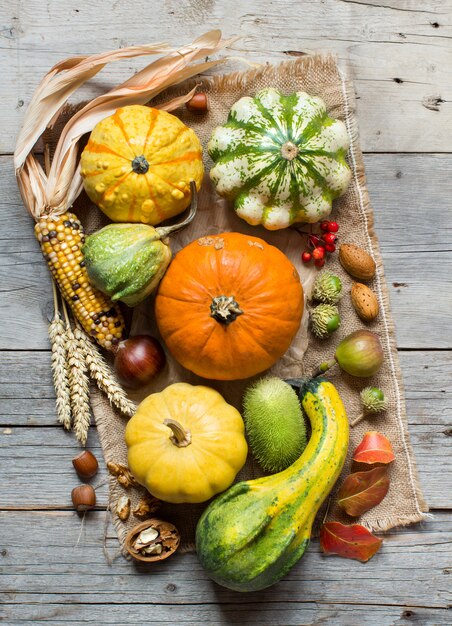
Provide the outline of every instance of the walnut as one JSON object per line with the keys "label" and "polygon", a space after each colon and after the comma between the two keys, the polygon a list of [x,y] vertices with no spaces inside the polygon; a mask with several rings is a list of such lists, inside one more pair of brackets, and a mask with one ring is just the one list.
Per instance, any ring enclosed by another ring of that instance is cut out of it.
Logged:
{"label": "walnut", "polygon": [[130,513],[130,499],[126,496],[121,496],[118,500],[116,506],[116,514],[122,521],[126,521],[129,517]]}
{"label": "walnut", "polygon": [[161,505],[161,501],[151,495],[147,495],[140,499],[136,508],[132,511],[133,515],[139,519],[145,519],[158,510]]}
{"label": "walnut", "polygon": [[148,562],[160,561],[165,559],[172,555],[178,548],[180,541],[180,536],[176,527],[172,524],[162,520],[154,519],[150,519],[139,524],[128,533],[125,540],[125,547],[129,554],[136,559],[141,561]]}
{"label": "walnut", "polygon": [[132,486],[138,486],[137,482],[127,466],[108,461],[107,464],[107,468],[110,474],[116,477],[118,482],[126,489]]}

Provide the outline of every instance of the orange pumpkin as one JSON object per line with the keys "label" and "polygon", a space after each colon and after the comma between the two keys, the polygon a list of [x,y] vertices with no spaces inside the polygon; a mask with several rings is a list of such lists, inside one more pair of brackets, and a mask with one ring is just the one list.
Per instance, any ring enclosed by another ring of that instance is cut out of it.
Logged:
{"label": "orange pumpkin", "polygon": [[272,366],[287,350],[299,327],[303,310],[303,291],[297,271],[289,260],[280,250],[253,236],[228,232],[195,240],[176,255],[160,284],[155,305],[157,323],[161,334],[174,358],[186,368],[203,377],[221,380],[234,380],[250,377]]}

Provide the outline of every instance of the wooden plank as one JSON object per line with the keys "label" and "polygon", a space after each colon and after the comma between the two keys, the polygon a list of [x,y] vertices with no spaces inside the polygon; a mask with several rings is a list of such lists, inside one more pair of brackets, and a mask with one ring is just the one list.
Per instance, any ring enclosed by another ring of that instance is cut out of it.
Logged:
{"label": "wooden plank", "polygon": [[[148,565],[131,563],[120,557],[109,567],[102,552],[104,512],[87,513],[78,546],[81,520],[75,513],[61,512],[0,512],[2,533],[0,539],[1,571],[0,596],[3,603],[10,604],[79,604],[81,615],[89,615],[89,604],[144,604],[150,618],[155,605],[195,605],[197,611],[200,604],[230,605],[230,611],[248,608],[259,614],[261,603],[278,602],[275,608],[289,606],[303,610],[302,603],[379,605],[446,608],[451,600],[450,575],[450,534],[452,530],[451,513],[438,513],[433,521],[422,525],[401,529],[385,536],[382,550],[367,564],[320,555],[317,539],[312,542],[306,554],[285,579],[268,591],[239,594],[212,584],[202,569],[194,554],[178,554],[164,563]],[[115,554],[117,543],[110,530],[108,545],[109,554]],[[187,618],[191,607],[186,606]],[[30,528],[30,536],[23,531]],[[283,617],[279,623],[287,623]],[[300,612],[299,623],[303,623]]]}
{"label": "wooden plank", "polygon": [[[61,427],[52,427],[44,428],[26,428],[0,429],[0,471],[9,478],[2,487],[0,498],[0,509],[62,509],[73,510],[71,499],[71,491],[80,482],[73,468],[71,460],[81,451],[73,435],[64,431]],[[108,487],[106,481],[108,474],[103,461],[102,452],[96,430],[92,428],[88,438],[87,446],[99,460],[99,472],[91,482],[96,489],[97,508],[106,508],[108,501]]]}
{"label": "wooden plank", "polygon": [[[3,400],[0,410],[0,470],[7,472],[11,479],[4,487],[0,499],[0,507],[53,508],[70,508],[71,504],[69,495],[75,479],[70,460],[76,455],[77,445],[73,437],[56,425],[53,385],[51,379],[50,356],[48,352],[12,352],[3,354],[0,363],[0,396]],[[430,506],[436,508],[451,507],[450,497],[443,485],[452,482],[452,467],[451,456],[447,454],[452,444],[450,416],[452,411],[451,397],[452,352],[416,352],[400,353],[402,369],[404,376],[409,428],[422,483]],[[102,454],[94,431],[90,436],[90,445],[100,459]],[[106,486],[98,490],[98,502],[102,507],[107,503]],[[39,473],[29,478],[30,459],[40,467]],[[53,487],[43,491],[39,486],[43,476]],[[95,483],[104,479],[103,469]],[[44,426],[38,430],[27,426]]]}
{"label": "wooden plank", "polygon": [[[451,104],[452,92],[451,0],[425,0],[420,11],[417,3],[406,0],[383,4],[342,0],[304,0],[302,6],[282,0],[255,0],[251,6],[238,0],[229,0],[227,12],[222,3],[200,0],[193,4],[168,2],[150,3],[145,0],[136,0],[133,11],[141,19],[130,21],[130,4],[125,0],[117,0],[112,11],[111,2],[105,0],[81,6],[76,0],[48,0],[45,11],[40,0],[16,0],[5,3],[1,34],[4,53],[0,58],[0,65],[4,86],[0,122],[5,130],[0,141],[0,152],[12,153],[25,109],[40,79],[56,62],[69,55],[98,52],[122,46],[166,39],[173,45],[182,45],[199,35],[202,30],[221,27],[226,36],[240,35],[240,40],[233,45],[231,56],[245,56],[253,62],[279,62],[307,52],[331,50],[342,60],[349,60],[354,74],[359,104],[359,118],[363,148],[367,151],[449,151],[452,126]],[[108,79],[97,77],[87,95],[93,95],[108,84],[124,80],[137,65],[128,61],[108,69]]]}
{"label": "wooden plank", "polygon": [[[61,427],[38,428],[34,427],[0,428],[0,472],[9,478],[2,486],[0,494],[0,509],[72,509],[70,494],[72,489],[78,482],[71,463],[72,458],[78,453],[78,444],[73,436],[63,431]],[[434,508],[451,508],[450,490],[446,489],[445,485],[452,484],[452,445],[451,428],[431,423],[424,425],[414,425],[410,427],[411,440],[419,471],[421,483],[429,505]],[[89,437],[88,446],[99,460],[103,458],[96,430],[92,429]],[[104,483],[97,491],[97,507],[106,507],[108,500],[107,487]],[[94,486],[103,483],[106,476],[103,462],[101,470],[93,481]],[[38,472],[30,468],[39,468]]]}
{"label": "wooden plank", "polygon": [[[0,427],[17,426],[56,426],[54,391],[51,372],[50,352],[19,352],[13,351],[3,353],[0,362],[0,396],[4,400],[0,406]],[[407,404],[408,419],[410,426],[428,426],[433,425],[445,429],[450,423],[450,416],[452,412],[451,388],[452,372],[452,355],[449,351],[415,352],[399,352],[404,381]]]}
{"label": "wooden plank", "polygon": [[[451,348],[452,335],[443,330],[449,322],[448,284],[452,270],[452,256],[448,231],[450,209],[448,203],[452,164],[452,155],[368,155],[366,160],[371,198],[375,207],[377,232],[380,238],[396,328],[398,344],[400,348]],[[0,349],[48,349],[47,324],[52,309],[49,276],[33,234],[31,221],[23,207],[13,180],[12,163],[8,157],[0,157],[0,185],[4,192],[0,201],[0,228],[4,234],[0,242],[0,291],[3,308],[3,323],[0,329]],[[344,242],[347,235],[340,233]],[[423,218],[428,215],[428,223]]]}
{"label": "wooden plank", "polygon": [[286,626],[299,626],[303,624],[317,625],[334,624],[334,626],[373,626],[408,625],[416,622],[425,626],[450,626],[450,616],[448,610],[422,607],[392,607],[372,605],[358,606],[360,605],[305,602],[262,602],[246,604],[227,603],[178,605],[140,604],[88,604],[82,605],[78,603],[62,604],[3,604],[3,615],[9,626],[35,626],[36,622],[69,626],[76,626],[87,622],[104,625],[121,626],[144,624],[148,626],[173,625],[196,626],[204,624],[211,626],[222,626],[226,624],[239,624],[243,626]]}
{"label": "wooden plank", "polygon": [[[0,427],[17,426],[52,426],[56,425],[55,406],[55,397],[51,375],[50,354],[46,352],[13,352],[4,352],[0,361],[0,396],[5,400],[0,407]],[[452,410],[451,401],[452,355],[446,351],[436,352],[400,352],[399,356],[404,378],[407,403],[408,419],[410,425],[436,425],[443,428],[449,425]]]}

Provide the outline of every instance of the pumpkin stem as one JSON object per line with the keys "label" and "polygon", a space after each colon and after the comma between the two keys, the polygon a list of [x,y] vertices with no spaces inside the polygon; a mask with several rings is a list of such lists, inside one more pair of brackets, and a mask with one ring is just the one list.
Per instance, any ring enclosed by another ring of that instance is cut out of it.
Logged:
{"label": "pumpkin stem", "polygon": [[166,418],[163,423],[171,429],[172,433],[170,439],[175,446],[180,447],[186,447],[191,444],[192,440],[191,430],[185,429],[177,420]]}
{"label": "pumpkin stem", "polygon": [[281,156],[285,159],[290,161],[294,159],[298,154],[299,153],[299,149],[293,142],[289,141],[288,141],[282,145],[281,150]]}
{"label": "pumpkin stem", "polygon": [[240,315],[243,313],[233,296],[225,296],[224,295],[213,298],[210,306],[211,312],[211,316],[217,321],[223,324],[227,325],[236,319]]}
{"label": "pumpkin stem", "polygon": [[132,168],[135,173],[140,174],[146,174],[149,169],[149,164],[144,155],[140,155],[142,156],[137,156],[133,159],[132,164]]}
{"label": "pumpkin stem", "polygon": [[163,239],[173,232],[181,229],[190,224],[193,220],[196,214],[198,204],[197,199],[197,193],[196,184],[193,180],[190,183],[191,196],[191,200],[190,209],[188,215],[185,220],[176,224],[170,226],[157,228],[156,230],[159,236],[159,239]]}

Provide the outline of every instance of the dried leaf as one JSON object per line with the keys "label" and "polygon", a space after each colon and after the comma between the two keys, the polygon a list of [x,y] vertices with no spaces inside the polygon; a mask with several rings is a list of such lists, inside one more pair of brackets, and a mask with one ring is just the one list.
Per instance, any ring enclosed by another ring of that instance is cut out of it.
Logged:
{"label": "dried leaf", "polygon": [[[24,123],[18,138],[14,159],[17,180],[23,201],[34,218],[38,219],[43,212],[60,213],[73,203],[83,188],[78,165],[78,141],[83,134],[91,131],[97,123],[120,107],[135,104],[145,104],[168,87],[213,67],[224,60],[204,61],[205,58],[227,46],[232,40],[223,40],[219,30],[211,30],[178,50],[169,49],[166,44],[147,45],[135,47],[129,47],[96,55],[70,58],[56,64],[44,78],[35,93],[25,115]],[[69,120],[63,129],[56,147],[48,176],[33,155],[33,147],[45,128],[53,125],[66,101],[81,85],[94,76],[109,62],[144,55],[164,53],[170,51],[166,55],[142,69],[123,83],[89,102]],[[168,103],[163,108],[172,109],[184,100],[183,96]]]}
{"label": "dried leaf", "polygon": [[26,156],[31,150],[39,137],[47,127],[52,125],[68,98],[83,84],[98,73],[107,63],[136,56],[164,53],[172,50],[167,44],[160,43],[128,47],[89,56],[70,57],[59,62],[45,75],[35,92],[25,114],[24,120],[15,154],[15,164],[18,168],[24,161]]}
{"label": "dried leaf", "polygon": [[350,515],[356,517],[361,515],[381,502],[388,492],[390,481],[386,474],[386,467],[380,466],[371,470],[362,472],[356,472],[347,476],[338,493],[338,504],[342,508]]}
{"label": "dried leaf", "polygon": [[338,522],[327,522],[321,527],[320,534],[320,544],[323,552],[327,554],[336,554],[345,558],[355,559],[366,563],[379,549],[383,541],[375,536],[363,526],[359,524],[349,525],[344,525]]}
{"label": "dried leaf", "polygon": [[383,434],[376,431],[368,431],[364,436],[361,442],[354,452],[353,459],[356,462],[369,464],[380,463],[386,464],[392,462],[395,458],[395,456],[390,442]]}

